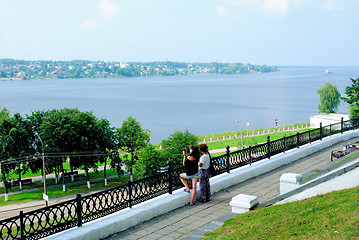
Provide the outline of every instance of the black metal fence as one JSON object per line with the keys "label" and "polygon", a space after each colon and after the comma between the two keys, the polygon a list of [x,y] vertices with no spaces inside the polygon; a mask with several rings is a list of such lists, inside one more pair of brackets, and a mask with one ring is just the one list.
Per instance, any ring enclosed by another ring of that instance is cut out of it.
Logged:
{"label": "black metal fence", "polygon": [[[74,199],[32,211],[26,213],[20,212],[19,216],[12,217],[4,220],[0,220],[0,239],[39,239],[65,230],[74,227],[79,227],[83,224],[129,207],[148,200],[166,193],[172,194],[172,191],[183,187],[179,179],[179,174],[184,171],[184,167],[174,168],[173,170],[169,164],[167,171],[141,179],[116,187],[93,194],[82,197],[79,193],[75,199]],[[359,119],[346,121],[342,120],[340,123],[318,128],[272,141],[267,136],[267,142],[241,150],[230,152],[228,146],[226,154],[211,158],[216,171],[216,175],[224,173],[236,168],[264,159],[291,149],[298,148],[303,145],[316,141],[328,136],[359,128]]]}

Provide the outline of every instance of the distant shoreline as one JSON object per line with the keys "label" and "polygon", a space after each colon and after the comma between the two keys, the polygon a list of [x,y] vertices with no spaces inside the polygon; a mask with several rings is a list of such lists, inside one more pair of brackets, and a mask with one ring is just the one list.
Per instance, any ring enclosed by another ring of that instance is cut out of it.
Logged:
{"label": "distant shoreline", "polygon": [[18,78],[0,78],[0,81],[4,81],[15,80],[24,80],[26,79]]}
{"label": "distant shoreline", "polygon": [[82,60],[64,61],[32,61],[9,59],[0,59],[0,78],[8,80],[17,79],[59,79],[100,78],[111,78],[134,77],[163,76],[183,76],[195,74],[236,74],[259,73],[266,73],[279,71],[277,67],[273,66],[236,63],[221,63],[217,62],[205,63],[200,63],[172,62],[168,61],[164,62],[110,62]]}
{"label": "distant shoreline", "polygon": [[[127,77],[125,76],[110,76],[90,77],[81,77],[75,78],[71,77],[65,78],[67,77],[59,77],[61,78],[53,77],[33,78],[0,78],[0,81],[24,80],[40,80],[61,79],[99,79],[103,78],[108,79],[123,79],[140,78],[161,77],[166,77],[187,76],[210,76],[221,75],[219,76],[226,75],[237,75],[256,74],[260,74],[275,73],[273,72],[264,72],[266,73],[252,71],[254,72],[242,73],[221,74],[219,73],[201,73],[181,74],[167,76],[163,75],[140,76]],[[279,69],[275,72],[279,72],[280,70]]]}

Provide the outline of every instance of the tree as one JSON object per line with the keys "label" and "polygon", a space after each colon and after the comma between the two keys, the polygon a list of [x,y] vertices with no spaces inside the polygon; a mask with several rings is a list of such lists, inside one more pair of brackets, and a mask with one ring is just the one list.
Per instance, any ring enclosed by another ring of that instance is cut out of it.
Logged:
{"label": "tree", "polygon": [[318,106],[319,113],[323,113],[325,114],[332,113],[336,113],[339,105],[340,103],[340,98],[341,96],[338,90],[336,85],[331,85],[330,82],[326,82],[324,86],[317,90],[318,93],[320,97],[320,103]]}
{"label": "tree", "polygon": [[116,129],[117,140],[118,142],[118,146],[121,150],[126,152],[131,153],[131,158],[129,162],[127,159],[126,163],[127,169],[130,169],[130,173],[132,177],[132,169],[134,156],[133,155],[134,153],[143,148],[149,143],[150,139],[150,131],[142,128],[142,124],[130,115],[127,120],[124,121],[121,127]]}
{"label": "tree", "polygon": [[163,157],[160,150],[158,150],[151,144],[149,144],[141,150],[138,154],[138,159],[135,165],[134,164],[134,169],[138,175],[143,176],[141,177],[153,175],[159,173],[162,168],[166,167],[166,161]]}
{"label": "tree", "polygon": [[[45,118],[51,113],[56,111],[54,108],[53,110],[49,110],[33,111],[30,115],[26,115],[26,121],[30,124],[33,131],[33,134],[38,133],[42,132],[41,131],[40,127]],[[39,155],[39,161],[33,161],[29,162],[28,167],[30,168],[32,172],[37,172],[42,169],[42,162],[40,154]],[[38,153],[42,152],[42,148],[41,143],[37,137],[35,139],[34,145],[33,143],[35,149]],[[48,162],[50,163],[46,165],[47,170],[49,171],[53,168],[55,164],[52,162]]]}
{"label": "tree", "polygon": [[[77,108],[71,109],[65,108],[56,111],[50,114],[46,117],[41,125],[41,136],[44,142],[44,145],[48,145],[48,149],[55,152],[71,152],[80,153],[85,151],[90,152],[98,151],[105,152],[107,146],[112,146],[113,144],[106,141],[112,141],[113,137],[109,136],[111,134],[111,128],[108,121],[103,120],[99,121],[91,112],[80,112]],[[89,178],[88,169],[91,168],[98,169],[96,164],[98,160],[95,156],[90,156],[82,157],[78,156],[76,157],[71,157],[70,162],[71,169],[72,168],[84,167],[88,178],[88,185],[89,183]]]}
{"label": "tree", "polygon": [[346,97],[342,97],[341,99],[349,104],[348,108],[350,113],[350,118],[353,119],[359,119],[359,78],[355,79],[351,78],[352,84],[351,86],[347,86],[345,90]]}
{"label": "tree", "polygon": [[[15,159],[21,157],[25,157],[35,152],[34,148],[32,146],[35,137],[32,130],[31,126],[19,113],[15,113],[13,117],[5,118],[0,124],[0,141],[1,145],[0,160],[10,160]],[[4,173],[9,173],[9,171],[18,167],[19,178],[21,178],[21,172],[20,165],[17,161],[16,163],[3,166]],[[24,172],[28,168],[23,168]]]}
{"label": "tree", "polygon": [[[8,110],[4,107],[0,110],[0,123],[4,121],[3,120],[7,119],[9,118],[9,114]],[[0,107],[1,109],[1,105]]]}
{"label": "tree", "polygon": [[[97,122],[98,140],[98,144],[97,148],[101,150],[105,150],[110,154],[115,145],[115,140],[114,129],[115,128],[111,127],[110,122],[106,119],[101,119]],[[107,178],[106,174],[107,160],[109,160],[108,156],[101,158],[99,162],[104,163],[104,172],[105,186],[107,186]]]}
{"label": "tree", "polygon": [[198,137],[192,134],[187,130],[184,131],[184,132],[177,130],[166,140],[161,141],[161,145],[163,149],[163,154],[165,159],[173,162],[173,166],[182,166],[182,161],[183,155],[181,150],[182,148],[186,148],[188,152],[189,149],[188,149],[190,145],[198,145]]}

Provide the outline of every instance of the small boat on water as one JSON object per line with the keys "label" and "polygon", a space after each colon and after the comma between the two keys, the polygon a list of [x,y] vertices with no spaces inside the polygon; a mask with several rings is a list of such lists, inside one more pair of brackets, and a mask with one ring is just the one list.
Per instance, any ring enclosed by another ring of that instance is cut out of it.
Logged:
{"label": "small boat on water", "polygon": [[325,74],[331,74],[331,73],[327,68],[324,73]]}

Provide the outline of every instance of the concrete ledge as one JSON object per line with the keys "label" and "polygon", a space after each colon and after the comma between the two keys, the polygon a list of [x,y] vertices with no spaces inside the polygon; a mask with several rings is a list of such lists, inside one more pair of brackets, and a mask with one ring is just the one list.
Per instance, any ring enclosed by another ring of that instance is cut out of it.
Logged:
{"label": "concrete ledge", "polygon": [[303,178],[303,176],[299,174],[291,173],[284,173],[280,178],[280,194],[283,194],[292,190],[300,186],[300,182]]}
{"label": "concrete ledge", "polygon": [[232,198],[231,202],[230,200],[230,204],[232,207],[232,212],[235,213],[243,213],[247,212],[258,204],[259,204],[259,201],[257,197],[255,196],[247,195],[243,194],[239,194]]}
{"label": "concrete ledge", "polygon": [[[174,192],[172,195],[166,194],[134,206],[132,209],[126,209],[99,219],[90,222],[85,224],[81,227],[76,227],[60,233],[48,237],[45,239],[79,239],[83,240],[92,239],[100,239],[115,233],[126,230],[128,228],[139,224],[150,219],[178,208],[188,203],[190,199],[190,194],[183,192],[183,188]],[[225,173],[210,179],[211,189],[212,193],[218,192],[229,187],[240,183],[249,179],[267,172],[307,156],[322,149],[343,141],[359,136],[359,129],[334,136],[325,138],[321,141],[317,141],[311,144],[308,144],[297,149],[293,149],[285,153],[279,154],[270,158],[254,163],[250,166],[246,166],[233,170],[228,174]]]}

